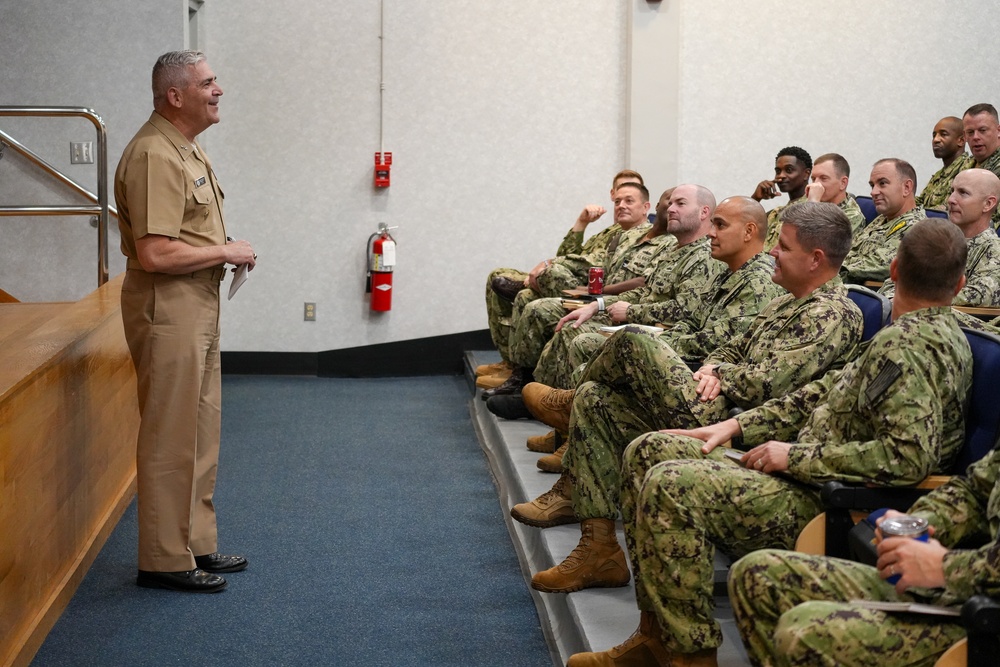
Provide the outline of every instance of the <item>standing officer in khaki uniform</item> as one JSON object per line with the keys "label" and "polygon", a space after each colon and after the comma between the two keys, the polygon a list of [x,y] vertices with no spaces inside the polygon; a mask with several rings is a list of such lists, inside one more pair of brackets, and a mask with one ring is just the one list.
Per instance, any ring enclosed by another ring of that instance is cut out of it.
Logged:
{"label": "standing officer in khaki uniform", "polygon": [[122,252],[128,259],[121,300],[125,334],[136,371],[141,419],[137,447],[139,538],[138,586],[195,592],[218,592],[228,583],[218,574],[246,569],[246,558],[219,554],[213,498],[221,427],[221,378],[219,348],[219,286],[227,264],[255,266],[256,255],[247,241],[227,243],[222,210],[222,193],[208,159],[194,138],[219,120],[218,102],[223,93],[202,52],[182,51],[163,54],[154,66],[152,76],[154,112],[127,146],[116,171],[115,184]]}

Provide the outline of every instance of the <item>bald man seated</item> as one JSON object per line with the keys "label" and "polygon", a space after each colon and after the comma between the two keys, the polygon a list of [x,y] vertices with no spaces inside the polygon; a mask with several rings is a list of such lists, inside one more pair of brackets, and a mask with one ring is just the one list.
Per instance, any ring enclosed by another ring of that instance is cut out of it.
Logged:
{"label": "bald man seated", "polygon": [[[991,219],[1000,200],[1000,178],[988,170],[973,168],[959,173],[953,180],[950,195],[947,200],[948,217],[962,232],[968,243],[968,256],[966,268],[966,285],[955,297],[952,305],[967,306],[1000,306],[1000,238],[991,226]],[[879,292],[891,299],[895,292],[895,283],[888,279]]]}

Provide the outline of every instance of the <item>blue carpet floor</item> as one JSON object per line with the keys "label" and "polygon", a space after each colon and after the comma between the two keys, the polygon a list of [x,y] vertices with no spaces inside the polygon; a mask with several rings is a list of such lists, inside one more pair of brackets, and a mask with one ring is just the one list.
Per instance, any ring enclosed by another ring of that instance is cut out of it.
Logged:
{"label": "blue carpet floor", "polygon": [[251,561],[248,571],[227,575],[229,589],[216,595],[193,595],[137,588],[134,584],[136,531],[134,503],[115,530],[68,607],[35,658],[33,665],[161,666],[166,665],[551,666],[535,610],[502,518],[496,492],[467,412],[468,388],[461,377],[356,380],[303,377],[228,376],[224,377],[223,444],[216,498],[222,551],[245,554]]}

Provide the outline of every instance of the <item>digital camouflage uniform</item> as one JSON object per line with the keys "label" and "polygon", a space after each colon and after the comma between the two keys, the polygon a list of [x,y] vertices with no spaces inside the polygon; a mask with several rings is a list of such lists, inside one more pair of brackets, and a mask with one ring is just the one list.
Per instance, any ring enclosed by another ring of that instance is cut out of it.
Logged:
{"label": "digital camouflage uniform", "polygon": [[[951,550],[944,557],[945,588],[914,588],[901,595],[878,575],[876,568],[853,562],[789,552],[767,551],[750,554],[731,568],[730,592],[737,624],[754,665],[812,665],[839,666],[932,665],[944,650],[966,634],[963,627],[947,618],[866,610],[845,603],[853,599],[916,602],[954,606],[977,594],[1000,596],[1000,450],[994,450],[965,473],[918,500],[908,512],[926,518],[935,529],[934,537]],[[965,545],[986,545],[976,549]]]}
{"label": "digital camouflage uniform", "polygon": [[931,209],[943,211],[947,211],[947,200],[951,194],[952,182],[957,174],[965,170],[973,167],[975,162],[973,157],[967,153],[958,157],[949,165],[937,171],[931,176],[922,192],[915,198],[916,204],[925,209]]}
{"label": "digital camouflage uniform", "polygon": [[865,226],[867,222],[863,213],[854,196],[850,193],[846,193],[846,197],[838,206],[844,212],[851,224],[852,232],[852,237],[856,237]]}
{"label": "digital camouflage uniform", "polygon": [[764,244],[764,251],[769,252],[778,242],[782,224],[780,218],[781,212],[790,205],[808,200],[804,196],[791,201],[787,204],[778,206],[767,213],[767,233]]}
{"label": "digital camouflage uniform", "polygon": [[683,246],[684,252],[677,256],[675,265],[664,263],[659,264],[645,285],[619,295],[605,297],[605,305],[610,306],[619,301],[627,301],[630,305],[626,312],[627,323],[654,325],[679,321],[700,304],[700,292],[720,273],[726,270],[725,264],[711,258],[711,242],[707,236]]}
{"label": "digital camouflage uniform", "polygon": [[[568,231],[559,247],[552,264],[539,279],[541,294],[531,289],[523,290],[522,306],[532,300],[546,296],[558,296],[562,290],[586,284],[586,276],[577,275],[582,266],[603,265],[606,247],[614,239],[618,239],[623,230],[616,222],[583,242],[583,232]],[[501,298],[490,287],[493,277],[504,276],[520,281],[527,279],[527,273],[512,268],[499,268],[490,272],[486,281],[485,296],[489,328],[492,340],[504,360],[509,360],[509,337],[511,329],[511,319],[514,307],[512,303]]]}
{"label": "digital camouflage uniform", "polygon": [[[989,226],[982,232],[967,240],[968,254],[965,274],[966,284],[953,301],[953,305],[966,306],[1000,306],[1000,236]],[[890,299],[894,297],[895,283],[889,278],[878,292]]]}
{"label": "digital camouflage uniform", "polygon": [[[669,321],[680,317],[699,305],[698,293],[726,266],[711,258],[708,237],[704,237],[684,246],[670,245],[659,258],[645,285],[617,296],[604,297],[608,305],[622,299],[632,304],[627,311],[631,322],[634,313],[641,315],[653,308]],[[515,326],[510,338],[510,359],[515,365],[535,369],[547,344],[553,335],[555,326],[566,313],[560,299],[540,299],[529,304],[515,320]],[[605,314],[593,318],[568,335],[587,330],[596,331],[599,327],[610,324],[610,320]],[[543,365],[542,376],[547,373]],[[644,301],[632,301],[633,297]]]}
{"label": "digital camouflage uniform", "polygon": [[[988,170],[1000,177],[1000,147],[997,150],[981,163],[974,164],[974,168],[980,168]],[[997,230],[1000,225],[1000,206],[994,212],[991,219],[993,228]]]}
{"label": "digital camouflage uniform", "polygon": [[635,439],[626,450],[623,469],[622,511],[635,579],[639,609],[655,611],[664,631],[662,639],[674,650],[688,652],[720,645],[722,636],[713,614],[714,548],[736,558],[763,548],[791,549],[800,530],[822,510],[817,484],[832,480],[885,485],[913,485],[928,474],[948,469],[962,445],[964,436],[963,409],[971,384],[972,354],[950,308],[930,308],[906,313],[874,336],[857,360],[789,394],[737,415],[745,449],[772,439],[783,441],[796,440],[789,453],[787,473],[779,476],[743,468],[716,448],[707,457],[700,454],[701,440],[654,432]]}
{"label": "digital camouflage uniform", "polygon": [[[687,317],[672,324],[658,334],[661,341],[669,345],[684,361],[699,362],[713,350],[743,335],[750,327],[759,313],[775,298],[788,292],[773,282],[773,258],[765,253],[759,253],[734,272],[726,270],[703,292],[701,305],[691,311]],[[536,378],[539,382],[558,388],[575,388],[579,383],[585,366],[607,339],[602,333],[584,333],[573,338],[568,351],[569,366],[546,379]],[[570,377],[564,377],[567,370],[571,371]]]}
{"label": "digital camouflage uniform", "polygon": [[723,420],[732,407],[751,408],[818,378],[831,367],[838,367],[857,356],[863,325],[862,316],[837,276],[800,300],[788,293],[773,300],[743,335],[709,354],[704,364],[718,364],[721,395],[706,403],[696,394],[697,384],[689,367],[673,349],[659,338],[626,330],[616,333],[589,364],[572,403],[568,444],[564,462],[573,479],[573,507],[580,518],[618,518],[622,455],[629,442],[643,433],[666,428],[693,428]]}
{"label": "digital camouflage uniform", "polygon": [[694,312],[693,316],[676,321],[663,332],[660,339],[667,342],[675,352],[685,360],[700,361],[710,353],[726,344],[743,336],[753,325],[758,315],[775,299],[787,293],[785,289],[773,282],[774,258],[763,252],[754,256],[734,272],[727,270],[718,276],[709,288],[703,292],[703,306]]}
{"label": "digital camouflage uniform", "polygon": [[564,237],[556,252],[557,257],[575,254],[590,255],[602,248],[606,248],[611,238],[622,231],[617,222],[614,222],[606,228],[594,234],[584,243],[584,237],[585,231],[574,231],[570,229]]}
{"label": "digital camouflage uniform", "polygon": [[907,229],[914,223],[927,217],[922,208],[917,207],[888,221],[880,214],[854,237],[851,249],[844,261],[840,272],[845,282],[862,284],[866,281],[885,281],[889,275],[889,266],[896,253],[901,240]]}

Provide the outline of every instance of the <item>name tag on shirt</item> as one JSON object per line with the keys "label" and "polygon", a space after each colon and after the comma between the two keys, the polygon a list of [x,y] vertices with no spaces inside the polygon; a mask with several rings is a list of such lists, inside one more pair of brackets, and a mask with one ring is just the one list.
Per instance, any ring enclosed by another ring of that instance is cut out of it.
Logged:
{"label": "name tag on shirt", "polygon": [[194,186],[195,188],[203,186],[206,182],[206,178],[204,177],[200,177],[194,182]]}

